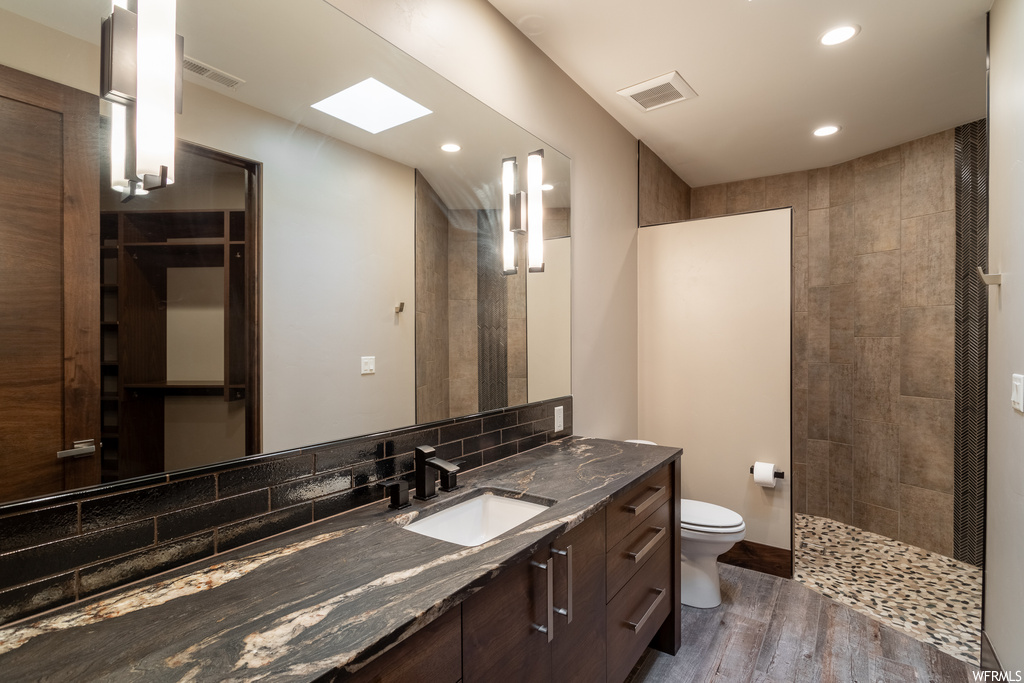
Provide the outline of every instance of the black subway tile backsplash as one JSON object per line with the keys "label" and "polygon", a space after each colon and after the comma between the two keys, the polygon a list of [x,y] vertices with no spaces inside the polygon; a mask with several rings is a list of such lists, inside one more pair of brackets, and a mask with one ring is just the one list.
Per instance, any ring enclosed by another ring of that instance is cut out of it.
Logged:
{"label": "black subway tile backsplash", "polygon": [[178,540],[85,568],[80,571],[79,598],[84,598],[99,592],[112,588],[213,555],[215,551],[215,531],[209,531],[202,534]]}
{"label": "black subway tile backsplash", "polygon": [[76,503],[67,504],[0,518],[0,553],[49,542],[75,535],[78,530],[78,507]]}
{"label": "black subway tile backsplash", "polygon": [[278,459],[271,459],[241,468],[229,470],[218,474],[218,496],[222,498],[270,486],[313,474],[314,462],[313,453]]}
{"label": "black subway tile backsplash", "polygon": [[[23,501],[0,507],[0,625],[306,524],[385,498],[379,481],[401,477],[412,484],[415,446],[434,445],[438,456],[457,463],[465,472],[572,433],[572,397],[563,398],[338,441],[285,452],[257,456],[164,475],[157,475],[54,495],[37,502]],[[553,412],[556,405],[564,405],[565,429],[554,434]]]}
{"label": "black subway tile backsplash", "polygon": [[233,496],[209,503],[176,511],[157,518],[157,540],[163,542],[189,535],[231,522],[269,512],[269,496],[265,488],[236,496]]}
{"label": "black subway tile backsplash", "polygon": [[0,555],[0,588],[5,588],[52,575],[63,573],[82,566],[130,552],[154,544],[154,520],[148,519],[142,521],[78,536]]}
{"label": "black subway tile backsplash", "polygon": [[72,602],[76,599],[76,581],[75,572],[71,572],[31,583],[5,591],[0,591],[0,623],[5,623]]}
{"label": "black subway tile backsplash", "polygon": [[337,470],[323,474],[304,478],[270,488],[270,495],[271,509],[276,510],[336,493],[352,488],[352,475],[350,470]]}
{"label": "black subway tile backsplash", "polygon": [[86,501],[81,504],[81,526],[83,533],[156,516],[161,514],[211,501],[216,498],[216,484],[214,475],[167,483]]}
{"label": "black subway tile backsplash", "polygon": [[222,527],[217,530],[217,552],[223,552],[308,523],[312,521],[312,502],[299,505],[273,512],[265,515]]}

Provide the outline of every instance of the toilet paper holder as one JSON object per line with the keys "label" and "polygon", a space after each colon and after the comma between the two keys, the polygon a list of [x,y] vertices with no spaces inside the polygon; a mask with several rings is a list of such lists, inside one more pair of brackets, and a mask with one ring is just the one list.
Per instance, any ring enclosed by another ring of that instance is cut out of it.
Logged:
{"label": "toilet paper holder", "polygon": [[[780,471],[775,471],[773,474],[775,479],[784,479],[784,472]],[[754,467],[752,464],[750,467],[750,473],[753,474],[754,472]]]}

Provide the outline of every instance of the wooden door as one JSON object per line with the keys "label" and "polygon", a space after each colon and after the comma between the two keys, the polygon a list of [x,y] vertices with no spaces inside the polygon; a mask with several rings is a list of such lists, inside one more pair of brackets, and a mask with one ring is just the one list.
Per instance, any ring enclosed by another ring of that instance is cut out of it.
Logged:
{"label": "wooden door", "polygon": [[95,96],[0,66],[0,321],[0,502],[36,496],[99,482],[99,449],[90,457],[59,460],[56,452],[71,448],[75,440],[100,439],[99,378],[99,168],[98,143],[99,103]]}

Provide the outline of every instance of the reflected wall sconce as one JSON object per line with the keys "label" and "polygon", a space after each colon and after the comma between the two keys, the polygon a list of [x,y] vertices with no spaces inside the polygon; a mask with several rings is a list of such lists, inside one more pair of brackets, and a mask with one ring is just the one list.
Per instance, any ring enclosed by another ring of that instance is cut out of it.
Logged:
{"label": "reflected wall sconce", "polygon": [[517,253],[515,235],[526,233],[528,242],[528,272],[544,272],[543,253],[543,150],[538,150],[529,154],[527,158],[527,192],[518,191],[518,169],[516,157],[509,157],[502,160],[502,216],[501,221],[503,240],[503,275],[513,275],[518,272]]}
{"label": "reflected wall sconce", "polygon": [[136,12],[129,7],[132,0],[114,0],[111,14],[102,24],[101,49],[101,96],[112,103],[111,150],[111,187],[122,192],[122,202],[149,190],[164,187],[174,183],[175,114],[181,112],[183,37],[176,34],[176,0],[135,0]]}

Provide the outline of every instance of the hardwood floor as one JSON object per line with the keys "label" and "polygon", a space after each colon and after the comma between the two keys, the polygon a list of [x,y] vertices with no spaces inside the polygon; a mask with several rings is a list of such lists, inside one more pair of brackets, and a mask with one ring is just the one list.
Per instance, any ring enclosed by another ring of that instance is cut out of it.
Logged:
{"label": "hardwood floor", "polygon": [[629,683],[693,682],[718,681],[726,683],[794,681],[812,683],[915,681],[954,682],[973,680],[971,672],[978,669],[818,593],[797,582],[728,565],[720,565],[724,604],[713,609],[682,608],[683,647],[675,657],[649,650],[629,678]]}

